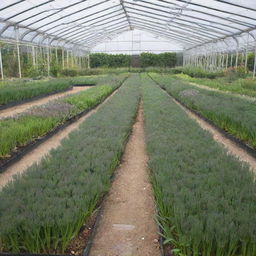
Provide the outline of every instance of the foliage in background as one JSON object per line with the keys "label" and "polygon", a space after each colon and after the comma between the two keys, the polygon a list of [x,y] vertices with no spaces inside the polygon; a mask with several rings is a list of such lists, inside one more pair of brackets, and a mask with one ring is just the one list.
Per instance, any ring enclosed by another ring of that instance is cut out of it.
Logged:
{"label": "foliage in background", "polygon": [[175,67],[176,63],[176,53],[171,53],[167,52],[165,53],[156,54],[150,53],[142,53],[140,56],[140,63],[141,67]]}
{"label": "foliage in background", "polygon": [[190,66],[186,66],[182,67],[177,67],[172,70],[172,71],[174,74],[178,74],[182,73],[190,76],[191,77],[200,78],[204,78],[215,79],[213,78],[224,76],[223,71],[208,71],[200,67]]}
{"label": "foliage in background", "polygon": [[82,226],[94,210],[100,198],[109,188],[112,174],[118,164],[135,117],[140,95],[139,85],[141,80],[135,75],[128,79],[116,94],[94,114],[81,124],[80,128],[70,134],[68,138],[62,141],[62,145],[56,149],[51,151],[50,156],[46,157],[40,164],[36,164],[29,168],[22,177],[17,177],[15,181],[4,187],[0,194],[0,248],[5,251],[38,253],[39,252],[50,253],[48,252],[63,253],[72,238],[76,236]]}
{"label": "foliage in background", "polygon": [[129,67],[131,63],[131,57],[130,55],[120,54],[115,54],[97,53],[92,53],[94,54],[90,54],[90,65],[92,68],[105,67]]}
{"label": "foliage in background", "polygon": [[195,121],[188,117],[184,111],[172,101],[170,97],[151,81],[143,78],[143,94],[146,141],[149,160],[148,164],[151,171],[152,182],[159,215],[158,220],[163,229],[163,234],[166,244],[171,244],[173,251],[173,255],[185,256],[256,256],[256,196],[256,187],[253,174],[247,165],[238,161],[238,159],[230,155],[223,147],[213,140],[211,135],[200,127]]}
{"label": "foliage in background", "polygon": [[218,126],[256,149],[256,106],[255,101],[240,97],[215,91],[211,91],[193,86],[172,77],[168,75],[150,74],[154,79],[160,83],[162,87],[166,89],[166,91],[186,105],[210,120]]}

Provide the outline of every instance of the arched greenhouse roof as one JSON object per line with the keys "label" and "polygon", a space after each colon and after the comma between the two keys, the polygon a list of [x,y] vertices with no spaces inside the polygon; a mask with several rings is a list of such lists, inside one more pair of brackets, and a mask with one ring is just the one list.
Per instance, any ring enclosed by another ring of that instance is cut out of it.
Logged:
{"label": "arched greenhouse roof", "polygon": [[235,45],[239,43],[240,38],[249,37],[254,41],[256,24],[256,0],[141,0],[1,0],[0,5],[0,39],[4,40],[24,42],[33,44],[37,44],[57,46],[66,48],[73,47],[78,47],[88,52],[95,45],[103,42],[109,38],[130,30],[136,29],[152,33],[157,36],[160,36],[177,43],[184,49],[194,48],[200,46],[218,42]]}

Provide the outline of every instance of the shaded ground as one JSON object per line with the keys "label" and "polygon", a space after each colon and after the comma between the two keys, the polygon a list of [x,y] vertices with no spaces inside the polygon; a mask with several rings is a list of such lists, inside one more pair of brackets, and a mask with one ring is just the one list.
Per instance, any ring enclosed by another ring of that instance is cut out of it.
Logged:
{"label": "shaded ground", "polygon": [[158,256],[160,253],[157,230],[156,224],[154,220],[155,210],[151,187],[148,176],[147,163],[143,125],[143,109],[140,107],[136,122],[133,127],[133,131],[125,150],[122,164],[117,168],[116,175],[109,194],[104,203],[103,213],[93,243],[90,256]]}

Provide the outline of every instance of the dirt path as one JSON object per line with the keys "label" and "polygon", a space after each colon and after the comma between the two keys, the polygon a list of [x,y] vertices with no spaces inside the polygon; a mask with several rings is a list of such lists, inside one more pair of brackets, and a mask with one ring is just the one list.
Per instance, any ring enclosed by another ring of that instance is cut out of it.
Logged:
{"label": "dirt path", "polygon": [[91,249],[90,256],[156,256],[160,255],[158,239],[157,228],[153,218],[155,213],[154,206],[154,200],[152,195],[151,186],[148,179],[147,166],[147,158],[144,139],[143,120],[143,113],[142,108],[140,108],[136,121],[133,127],[133,131],[125,150],[122,164],[118,167],[112,187],[103,207],[103,212],[95,238]]}
{"label": "dirt path", "polygon": [[68,136],[71,132],[78,128],[81,123],[82,123],[90,116],[94,113],[112,97],[118,90],[117,90],[101,104],[98,107],[91,111],[89,113],[82,117],[77,121],[73,123],[53,136],[20,159],[19,161],[7,168],[5,172],[1,173],[0,174],[0,189],[13,179],[13,176],[17,174],[21,174],[25,172],[29,166],[30,167],[33,163],[40,162],[42,158],[48,154],[52,149],[57,148],[60,144],[62,139],[63,139]]}
{"label": "dirt path", "polygon": [[211,91],[214,91],[219,92],[225,94],[231,95],[237,97],[251,101],[256,101],[256,98],[254,97],[249,96],[231,92],[229,91],[225,91],[214,88],[204,85],[198,84],[193,82],[189,82],[189,84],[195,87],[201,88],[204,89]]}
{"label": "dirt path", "polygon": [[35,100],[31,100],[33,101],[29,102],[19,105],[8,108],[0,111],[0,118],[3,118],[13,116],[20,113],[24,112],[28,109],[34,106],[37,106],[45,104],[50,101],[58,98],[70,95],[89,89],[91,87],[80,86],[76,86],[78,87],[73,87],[72,90],[71,90],[64,92],[57,93],[53,95],[47,96],[41,99]]}
{"label": "dirt path", "polygon": [[199,117],[191,111],[186,108],[183,106],[176,100],[171,96],[168,94],[176,104],[180,106],[186,113],[189,117],[193,119],[205,130],[209,131],[215,141],[222,144],[227,149],[228,153],[233,155],[237,157],[241,161],[247,162],[251,168],[253,172],[255,172],[256,175],[256,159],[250,155],[243,149],[231,140],[227,138],[223,135],[214,127]]}

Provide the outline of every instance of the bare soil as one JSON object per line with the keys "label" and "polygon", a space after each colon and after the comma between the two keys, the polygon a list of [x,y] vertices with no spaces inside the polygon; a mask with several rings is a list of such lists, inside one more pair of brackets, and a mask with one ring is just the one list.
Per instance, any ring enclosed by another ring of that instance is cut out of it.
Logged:
{"label": "bare soil", "polygon": [[148,159],[146,154],[144,133],[143,126],[143,112],[142,107],[140,107],[136,121],[133,127],[133,131],[126,147],[123,157],[122,162],[116,171],[116,175],[109,194],[106,199],[103,206],[103,211],[92,247],[90,256],[155,256],[160,255],[159,242],[159,237],[156,224],[154,220],[155,209],[151,186],[148,175],[147,164]]}
{"label": "bare soil", "polygon": [[229,154],[233,155],[239,159],[241,161],[248,163],[253,172],[255,172],[256,175],[256,159],[247,153],[244,149],[240,147],[231,140],[227,138],[223,135],[214,127],[210,124],[199,117],[191,111],[187,109],[172,97],[171,97],[175,103],[181,107],[186,113],[189,117],[193,119],[199,124],[201,128],[208,131],[212,135],[214,140],[223,145],[227,150]]}
{"label": "bare soil", "polygon": [[87,243],[88,243],[91,233],[92,235],[93,228],[95,224],[97,215],[97,211],[94,212],[94,213],[86,222],[82,227],[79,232],[79,233],[70,243],[68,247],[65,251],[65,254],[68,255],[83,255],[83,253]]}
{"label": "bare soil", "polygon": [[12,117],[13,116],[24,112],[30,108],[35,106],[39,106],[45,104],[50,101],[53,100],[58,99],[58,98],[70,95],[89,89],[91,87],[81,86],[77,86],[75,87],[74,87],[70,90],[63,92],[57,93],[53,95],[47,96],[41,99],[36,100],[32,100],[32,101],[5,109],[0,111],[0,118]]}
{"label": "bare soil", "polygon": [[84,122],[87,118],[97,111],[100,107],[112,97],[118,90],[116,90],[112,95],[108,97],[105,101],[93,110],[88,113],[84,116],[79,119],[75,122],[68,126],[64,129],[60,131],[43,143],[41,144],[23,157],[17,162],[6,169],[6,171],[0,174],[0,189],[13,179],[14,175],[20,175],[26,171],[28,167],[35,163],[39,163],[43,157],[45,157],[48,153],[49,155],[50,150],[57,148],[61,143],[62,139],[63,139],[68,136],[71,132],[79,128],[79,125]]}

